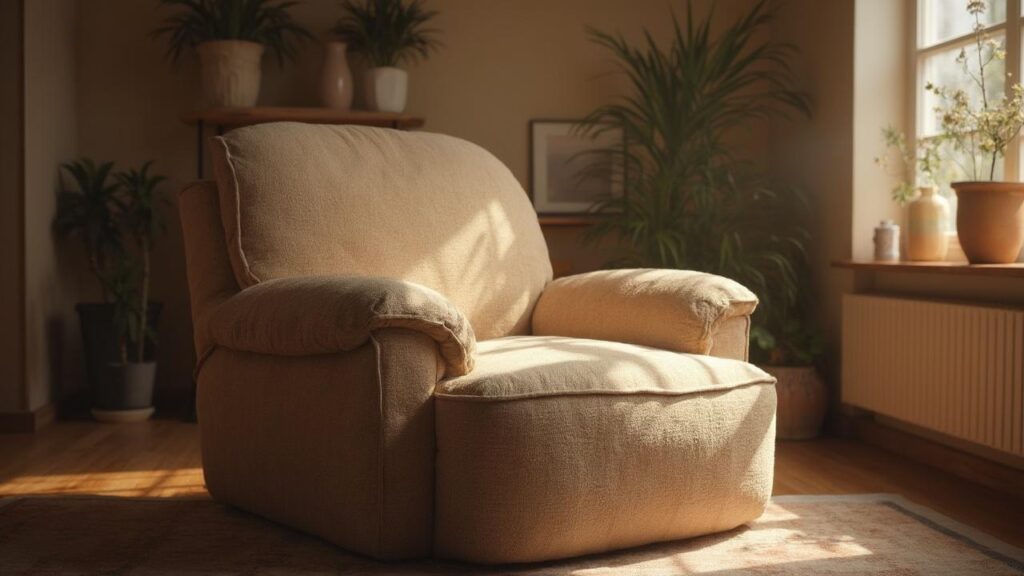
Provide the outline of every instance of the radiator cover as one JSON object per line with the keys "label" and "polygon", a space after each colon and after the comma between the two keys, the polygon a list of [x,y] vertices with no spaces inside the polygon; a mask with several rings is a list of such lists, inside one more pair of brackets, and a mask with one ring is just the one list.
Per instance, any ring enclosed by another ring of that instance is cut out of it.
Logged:
{"label": "radiator cover", "polygon": [[842,402],[859,407],[946,435],[1017,456],[1024,456],[1024,309],[863,294],[848,294],[843,297],[842,362]]}

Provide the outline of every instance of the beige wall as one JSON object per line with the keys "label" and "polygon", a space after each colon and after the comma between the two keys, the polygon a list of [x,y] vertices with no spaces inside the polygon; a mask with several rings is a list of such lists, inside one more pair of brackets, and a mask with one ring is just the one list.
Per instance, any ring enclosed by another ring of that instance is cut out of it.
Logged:
{"label": "beige wall", "polygon": [[[69,370],[69,359],[78,358],[78,325],[73,308],[81,279],[74,273],[78,244],[58,244],[51,225],[56,206],[59,164],[74,159],[77,150],[76,89],[77,0],[32,0],[25,3],[25,196],[24,211],[25,233],[25,378],[27,390],[28,409],[33,410],[46,404],[62,390],[72,387],[80,380],[76,371]],[[77,251],[72,255],[65,252],[67,248]]]}
{"label": "beige wall", "polygon": [[21,111],[22,101],[21,58],[22,52],[21,17],[21,2],[0,2],[0,124],[3,128],[0,132],[0,413],[20,411],[24,409],[22,304],[23,287],[22,278],[22,172],[23,164]]}
{"label": "beige wall", "polygon": [[[648,27],[662,41],[671,32],[670,8],[684,15],[685,2],[658,0],[431,0],[428,5],[441,11],[436,26],[442,31],[445,47],[428,61],[411,69],[409,111],[427,118],[426,129],[459,136],[480,144],[504,161],[525,186],[527,177],[527,124],[530,118],[578,118],[621,91],[623,79],[608,74],[614,67],[605,53],[585,40],[584,27],[588,25],[638,38],[642,27]],[[156,158],[158,170],[172,178],[167,190],[175,191],[195,175],[195,132],[177,119],[196,104],[197,65],[190,54],[175,69],[162,59],[163,44],[146,37],[162,16],[153,3],[134,0],[83,0],[79,18],[78,66],[80,79],[77,103],[79,149],[83,155],[133,164]],[[189,385],[192,353],[181,240],[176,215],[172,215],[168,236],[158,248],[154,293],[166,306],[160,329],[159,387],[180,387]],[[267,59],[261,100],[262,104],[315,105],[321,55],[318,43],[304,46],[296,63],[281,69]],[[606,250],[581,247],[578,229],[547,230],[553,257],[573,259],[575,271],[596,268],[608,259]],[[296,9],[296,16],[321,37],[339,15],[335,0],[307,0]],[[728,0],[715,3],[722,24],[749,8],[753,0]],[[755,128],[738,143],[760,155],[767,149],[767,131]],[[711,2],[698,2],[697,15],[705,14]]]}

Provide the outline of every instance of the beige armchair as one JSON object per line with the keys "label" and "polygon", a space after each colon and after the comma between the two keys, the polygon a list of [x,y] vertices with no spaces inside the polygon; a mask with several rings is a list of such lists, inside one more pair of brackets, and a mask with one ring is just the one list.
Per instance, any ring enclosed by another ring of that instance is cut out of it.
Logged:
{"label": "beige armchair", "polygon": [[732,281],[700,273],[652,270],[604,271],[552,280],[546,245],[531,205],[512,174],[489,153],[465,141],[434,134],[349,127],[272,124],[237,130],[215,140],[215,181],[192,184],[180,196],[197,351],[198,408],[206,483],[214,498],[326,539],[346,549],[386,560],[431,556],[484,563],[539,561],[728,530],[761,515],[772,485],[775,397],[772,378],[745,361],[754,294]]}

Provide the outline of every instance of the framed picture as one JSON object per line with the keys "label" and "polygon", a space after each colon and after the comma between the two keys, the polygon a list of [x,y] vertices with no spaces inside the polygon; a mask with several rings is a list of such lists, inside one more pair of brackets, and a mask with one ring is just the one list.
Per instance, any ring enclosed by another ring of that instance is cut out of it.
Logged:
{"label": "framed picture", "polygon": [[573,129],[580,121],[568,120],[530,120],[530,196],[538,214],[579,214],[589,212],[597,201],[622,195],[622,183],[613,178],[610,168],[606,177],[580,179],[581,171],[596,162],[602,161],[601,155],[585,153],[622,144],[622,136],[620,132],[609,131],[594,139]]}

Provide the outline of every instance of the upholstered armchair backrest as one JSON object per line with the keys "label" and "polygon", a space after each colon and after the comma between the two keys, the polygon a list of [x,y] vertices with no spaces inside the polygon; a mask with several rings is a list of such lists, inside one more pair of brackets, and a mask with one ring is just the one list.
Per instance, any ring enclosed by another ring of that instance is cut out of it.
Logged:
{"label": "upholstered armchair backrest", "polygon": [[232,271],[241,289],[273,278],[346,274],[395,278],[419,283],[442,293],[468,317],[479,340],[529,332],[529,317],[542,289],[552,276],[547,250],[535,213],[519,183],[503,164],[480,147],[450,136],[358,127],[276,123],[238,129],[214,140],[214,164],[227,249]]}

